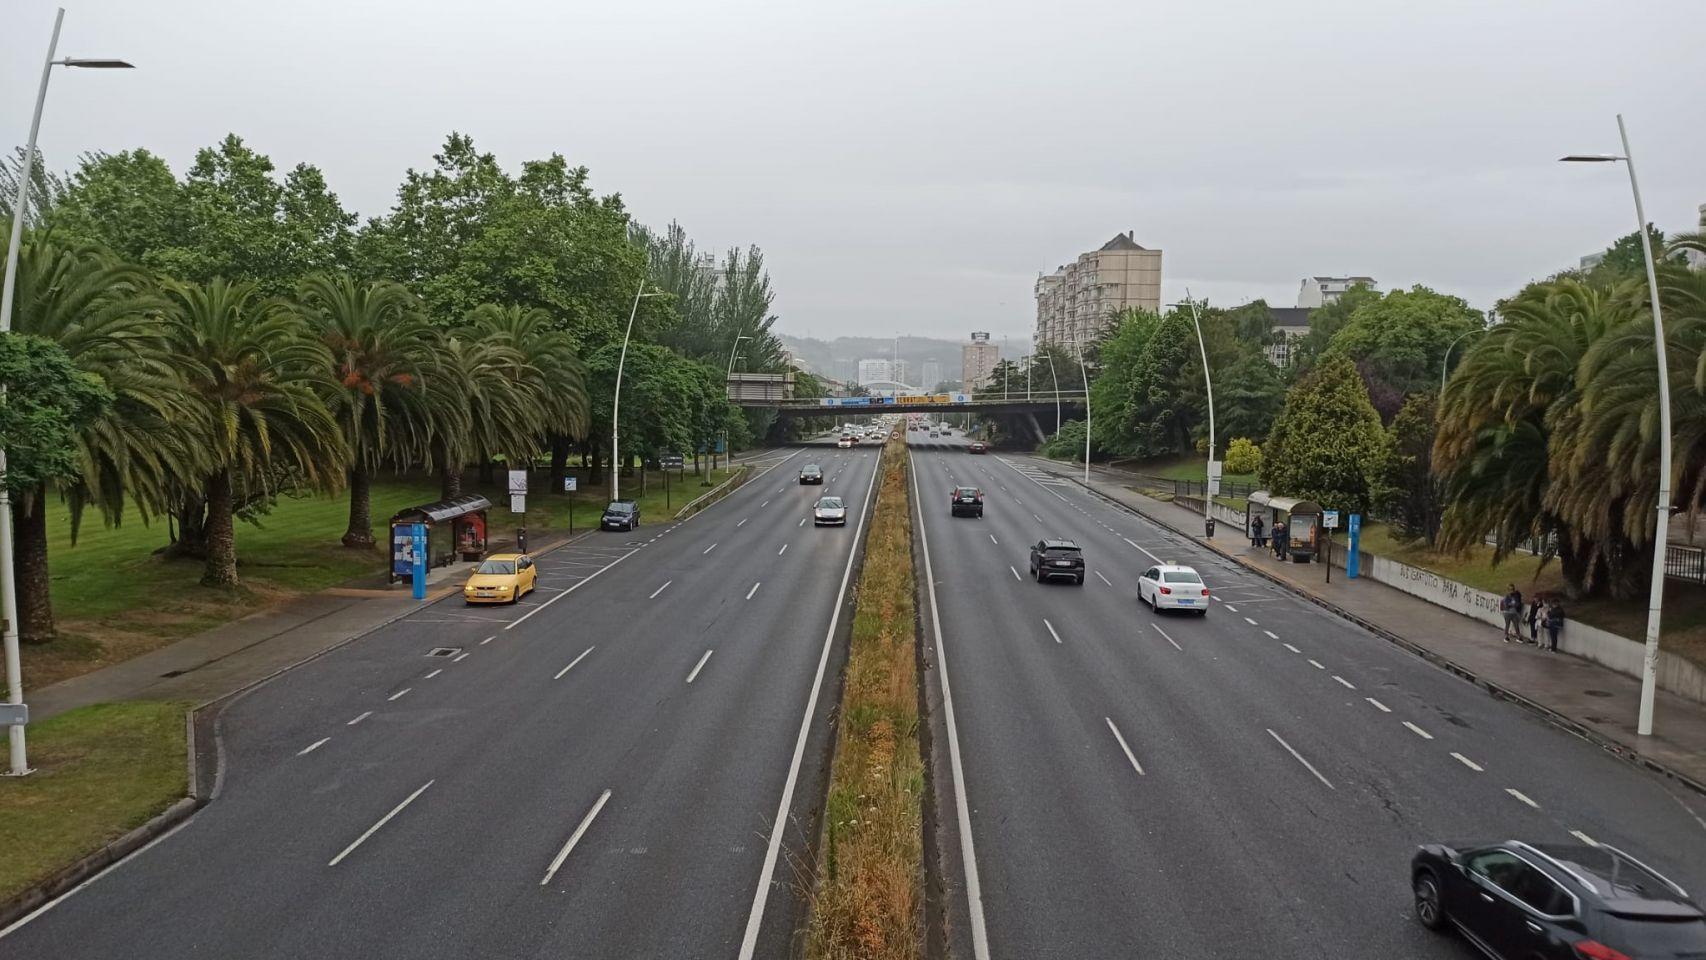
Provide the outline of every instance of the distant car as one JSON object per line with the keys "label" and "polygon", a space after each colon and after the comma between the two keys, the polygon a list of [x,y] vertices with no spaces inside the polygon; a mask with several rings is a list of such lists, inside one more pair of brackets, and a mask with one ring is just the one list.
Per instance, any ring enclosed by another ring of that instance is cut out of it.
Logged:
{"label": "distant car", "polygon": [[1150,568],[1141,575],[1138,582],[1138,596],[1140,603],[1148,603],[1154,613],[1170,609],[1191,610],[1206,616],[1209,599],[1209,590],[1197,572],[1192,567],[1181,565],[1159,565]]}
{"label": "distant car", "polygon": [[954,434],[950,428],[941,428],[939,433],[943,436],[951,436]]}
{"label": "distant car", "polygon": [[819,499],[813,507],[813,519],[814,525],[840,525],[845,526],[847,519],[847,511],[844,501],[839,497],[827,496]]}
{"label": "distant car", "polygon": [[612,501],[608,505],[600,521],[600,530],[635,530],[640,522],[640,511],[636,501]]}
{"label": "distant car", "polygon": [[464,586],[464,597],[467,604],[488,603],[516,603],[524,595],[536,589],[537,570],[532,558],[524,554],[507,553],[492,555],[483,560],[469,577]]}
{"label": "distant car", "polygon": [[1706,916],[1679,885],[1619,849],[1605,845],[1533,844],[1513,840],[1462,849],[1439,843],[1423,845],[1411,860],[1411,878],[1415,916],[1422,925],[1437,932],[1454,928],[1488,956],[1516,960],[1640,960],[1644,958],[1689,958],[1706,956]]}
{"label": "distant car", "polygon": [[1029,572],[1039,583],[1054,578],[1072,579],[1078,586],[1083,584],[1085,576],[1085,564],[1081,549],[1074,541],[1058,539],[1042,539],[1030,548]]}
{"label": "distant car", "polygon": [[799,473],[799,481],[800,485],[813,484],[824,484],[824,476],[821,466],[814,464],[809,464],[802,467]]}
{"label": "distant car", "polygon": [[931,430],[928,435],[931,438],[935,438],[939,437],[939,432],[935,430]]}
{"label": "distant car", "polygon": [[849,436],[844,435],[837,440],[837,447],[843,449],[854,447],[853,439]]}
{"label": "distant car", "polygon": [[984,509],[983,496],[980,488],[973,486],[956,486],[951,492],[951,516],[958,516],[967,515],[982,518]]}
{"label": "distant car", "polygon": [[971,441],[968,446],[968,452],[975,454],[982,454],[987,452],[987,447],[984,441]]}

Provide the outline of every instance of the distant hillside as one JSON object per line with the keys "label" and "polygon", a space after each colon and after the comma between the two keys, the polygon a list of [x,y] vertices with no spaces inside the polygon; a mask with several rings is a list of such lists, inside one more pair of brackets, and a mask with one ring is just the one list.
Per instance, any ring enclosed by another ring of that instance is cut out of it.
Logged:
{"label": "distant hillside", "polygon": [[[796,337],[778,333],[783,345],[813,371],[844,380],[855,378],[858,361],[865,359],[891,359],[895,356],[896,342],[893,338],[853,337],[840,337],[830,341],[813,338]],[[907,363],[909,381],[927,390],[936,385],[917,383],[924,361],[935,360],[941,365],[941,379],[955,381],[962,379],[961,342],[952,340],[904,336],[899,339],[899,358]]]}

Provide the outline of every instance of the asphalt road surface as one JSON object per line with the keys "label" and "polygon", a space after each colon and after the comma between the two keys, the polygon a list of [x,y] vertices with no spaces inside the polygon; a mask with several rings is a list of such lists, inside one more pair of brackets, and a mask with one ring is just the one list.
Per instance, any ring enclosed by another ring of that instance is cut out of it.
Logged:
{"label": "asphalt road surface", "polygon": [[[687,522],[652,517],[635,533],[602,533],[541,557],[540,590],[515,607],[466,607],[454,596],[284,675],[231,705],[222,722],[224,773],[217,799],[179,829],[0,938],[0,956],[33,958],[368,958],[769,957],[786,955],[798,914],[794,847],[822,792],[824,722],[807,723],[808,711],[821,722],[840,667],[827,640],[846,592],[850,557],[869,504],[878,451],[827,446],[778,452],[774,468]],[[824,492],[847,498],[848,527],[814,529],[809,507]],[[797,468],[810,461],[824,465],[825,486],[799,486]]]}
{"label": "asphalt road surface", "polygon": [[[962,795],[972,843],[944,848],[942,860],[955,868],[948,922],[956,957],[1029,958],[1467,958],[1478,955],[1462,941],[1425,932],[1411,918],[1407,865],[1416,845],[1429,840],[1592,840],[1624,848],[1695,891],[1706,889],[1706,799],[1636,768],[1229,563],[1045,471],[1031,457],[967,454],[961,440],[908,432],[941,634],[923,609],[927,643],[938,644],[951,695],[962,777],[939,778],[940,810],[952,836]],[[1136,580],[1146,567],[1162,561],[1195,565],[1215,594],[1207,615],[1153,615],[1136,601]],[[1087,583],[1037,583],[1027,577],[1028,546],[1043,537],[1076,539],[1087,557]],[[955,484],[981,485],[987,494],[983,519],[950,517],[948,495]],[[938,754],[950,739],[937,718]]]}

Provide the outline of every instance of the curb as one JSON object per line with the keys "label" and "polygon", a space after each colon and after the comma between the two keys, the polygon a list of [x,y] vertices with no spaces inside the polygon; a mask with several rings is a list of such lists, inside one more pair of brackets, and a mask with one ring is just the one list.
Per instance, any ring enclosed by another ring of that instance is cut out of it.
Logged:
{"label": "curb", "polygon": [[1436,652],[1388,630],[1332,602],[1319,597],[1220,547],[1165,520],[1111,497],[1075,478],[1069,478],[1076,485],[1108,503],[1203,545],[1225,558],[1339,617],[1348,621],[1426,661],[1483,689],[1491,696],[1520,705],[1557,727],[1595,745],[1629,763],[1666,776],[1699,793],[1706,795],[1706,783],[1641,754],[1631,748],[1544,704],[1517,693]]}

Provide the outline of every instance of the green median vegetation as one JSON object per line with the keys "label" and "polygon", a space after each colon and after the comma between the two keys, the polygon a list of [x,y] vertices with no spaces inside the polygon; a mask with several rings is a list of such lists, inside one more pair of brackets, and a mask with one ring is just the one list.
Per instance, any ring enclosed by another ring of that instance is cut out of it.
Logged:
{"label": "green median vegetation", "polygon": [[891,440],[885,453],[883,472],[866,544],[844,684],[807,943],[809,958],[864,958],[888,960],[920,957],[923,947],[922,801],[924,778],[919,739],[917,641],[907,465],[903,440]]}
{"label": "green median vegetation", "polygon": [[31,758],[37,772],[23,778],[0,778],[0,901],[5,901],[141,825],[187,794],[185,702],[134,701],[99,704],[72,711],[29,726]]}

